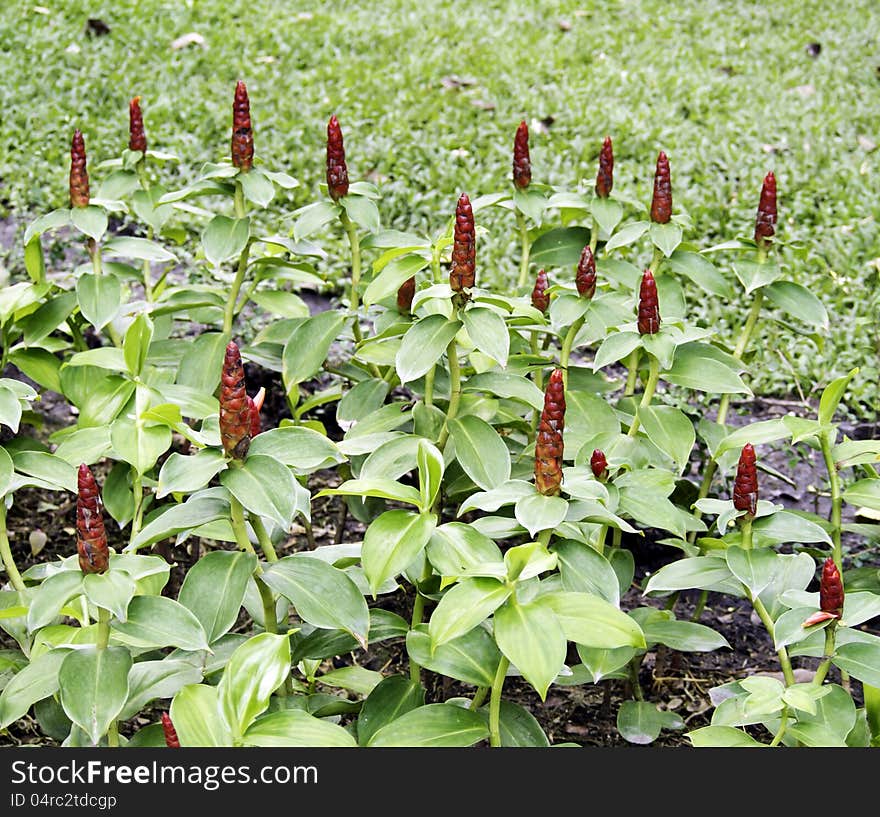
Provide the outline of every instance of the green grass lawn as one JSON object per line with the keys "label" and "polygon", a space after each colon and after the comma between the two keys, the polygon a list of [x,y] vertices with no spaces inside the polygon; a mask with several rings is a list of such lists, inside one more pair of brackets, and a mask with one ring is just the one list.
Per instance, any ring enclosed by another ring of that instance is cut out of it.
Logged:
{"label": "green grass lawn", "polygon": [[[649,203],[655,155],[662,148],[670,156],[675,208],[688,210],[694,224],[690,238],[702,247],[751,231],[762,177],[772,168],[779,183],[780,238],[804,246],[784,253],[788,277],[813,288],[832,313],[830,333],[819,342],[765,321],[755,388],[782,394],[810,393],[857,364],[863,369],[852,391],[866,416],[876,413],[880,246],[876,216],[880,199],[880,13],[875,0],[828,2],[551,2],[271,2],[267,0],[47,2],[46,7],[14,0],[0,17],[2,133],[0,200],[20,221],[66,203],[69,139],[74,126],[84,130],[91,162],[117,155],[127,142],[127,100],[141,94],[150,146],[179,154],[183,179],[228,152],[232,91],[239,77],[249,85],[258,157],[270,168],[288,171],[303,183],[291,196],[290,207],[316,199],[323,176],[325,121],[334,112],[343,124],[351,178],[369,177],[381,186],[383,227],[437,231],[452,212],[461,190],[473,196],[509,188],[512,136],[522,117],[531,123],[532,179],[568,189],[592,185],[600,142],[609,133],[615,145],[615,189]],[[479,220],[491,232],[479,248],[480,276],[497,285],[515,278],[518,253],[512,213],[495,208]],[[736,311],[694,293],[696,316],[731,338]],[[111,29],[104,37],[85,35],[86,18],[101,18]],[[173,51],[171,41],[192,31],[205,43]],[[21,265],[20,241],[5,258],[13,275]],[[807,50],[812,42],[822,46],[816,57]]]}

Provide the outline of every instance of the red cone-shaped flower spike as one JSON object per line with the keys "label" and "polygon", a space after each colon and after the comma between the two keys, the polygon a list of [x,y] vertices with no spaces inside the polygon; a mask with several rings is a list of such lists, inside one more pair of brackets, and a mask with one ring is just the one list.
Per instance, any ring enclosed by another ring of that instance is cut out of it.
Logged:
{"label": "red cone-shaped flower spike", "polygon": [[590,464],[592,472],[597,479],[602,480],[607,476],[607,460],[603,451],[599,449],[595,449],[591,457]]}
{"label": "red cone-shaped flower spike", "polygon": [[733,499],[734,507],[738,510],[745,511],[751,516],[755,516],[758,497],[758,487],[755,451],[751,444],[746,444],[742,449],[737,468],[733,492]]}
{"label": "red cone-shaped flower spike", "polygon": [[820,608],[822,612],[829,613],[839,617],[842,612],[844,604],[844,588],[841,575],[833,559],[829,556],[823,564],[820,580]]}
{"label": "red cone-shaped flower spike", "polygon": [[473,213],[470,201],[466,194],[462,193],[457,203],[455,220],[450,278],[450,284],[452,291],[458,293],[475,285],[475,226]]}
{"label": "red cone-shaped flower spike", "polygon": [[776,180],[773,171],[766,173],[763,183],[756,218],[754,239],[760,248],[765,249],[772,243],[770,239],[774,236],[777,219],[777,199]]}
{"label": "red cone-shaped flower spike", "polygon": [[103,517],[100,493],[97,483],[88,465],[81,464],[78,473],[78,491],[76,512],[77,549],[80,568],[83,573],[104,573],[109,567],[109,553]]}
{"label": "red cone-shaped flower spike", "polygon": [[515,186],[520,189],[524,189],[528,187],[531,181],[531,169],[529,149],[529,133],[527,123],[523,120],[517,128],[515,137],[513,155],[513,181]]}
{"label": "red cone-shaped flower spike", "polygon": [[610,137],[606,135],[599,156],[599,166],[595,186],[596,195],[602,198],[606,198],[610,195],[613,185],[613,154],[612,141]]}
{"label": "red cone-shaped flower spike", "polygon": [[245,377],[239,349],[234,342],[230,342],[226,348],[221,380],[219,425],[222,445],[227,454],[237,459],[244,459],[250,444],[252,425],[251,403],[245,391]]}
{"label": "red cone-shaped flower spike", "polygon": [[343,136],[337,117],[333,115],[328,122],[327,131],[327,151],[326,156],[327,170],[326,175],[329,195],[335,201],[347,195],[349,190],[349,181],[345,155]]}
{"label": "red cone-shaped flower spike", "polygon": [[261,432],[261,421],[260,412],[266,396],[266,389],[262,386],[257,394],[254,398],[249,397],[247,398],[251,421],[250,432],[251,440]]}
{"label": "red cone-shaped flower spike", "polygon": [[69,192],[70,206],[78,208],[87,207],[90,199],[89,178],[87,168],[86,150],[82,133],[77,128],[73,135],[71,145],[71,160],[69,176]]}
{"label": "red cone-shaped flower spike", "polygon": [[416,280],[414,275],[408,279],[399,287],[397,295],[397,308],[402,313],[410,313],[412,304],[416,289]]}
{"label": "red cone-shaped flower spike", "polygon": [[550,297],[546,292],[548,285],[548,276],[543,268],[537,274],[535,284],[531,296],[531,305],[544,314],[549,307]]}
{"label": "red cone-shaped flower spike", "polygon": [[594,296],[596,287],[596,266],[594,256],[589,245],[586,245],[581,254],[576,273],[576,285],[579,295],[584,298],[590,299]]}
{"label": "red cone-shaped flower spike", "polygon": [[638,312],[638,330],[641,335],[654,334],[659,331],[661,323],[657,290],[653,274],[650,269],[644,271],[640,286]]}
{"label": "red cone-shaped flower spike", "polygon": [[672,192],[669,162],[665,152],[661,151],[658,156],[655,172],[653,195],[651,207],[651,218],[653,222],[664,224],[670,221],[672,210]]}
{"label": "red cone-shaped flower spike", "polygon": [[180,743],[175,728],[169,715],[167,712],[163,712],[161,716],[161,721],[165,739],[166,747],[171,748],[180,748]]}
{"label": "red cone-shaped flower spike", "polygon": [[565,405],[563,374],[561,369],[556,369],[550,377],[545,393],[544,408],[542,412],[537,431],[535,453],[535,478],[537,491],[544,495],[555,495],[559,493],[562,481],[563,453],[563,440]]}
{"label": "red cone-shaped flower spike", "polygon": [[232,164],[245,173],[250,170],[253,164],[254,154],[254,144],[250,113],[249,99],[245,83],[239,79],[235,90],[233,108],[233,120],[231,150]]}
{"label": "red cone-shaped flower spike", "polygon": [[130,116],[130,130],[129,149],[132,151],[138,151],[145,152],[147,149],[147,143],[143,119],[140,104],[140,96],[136,96],[130,100],[129,112]]}

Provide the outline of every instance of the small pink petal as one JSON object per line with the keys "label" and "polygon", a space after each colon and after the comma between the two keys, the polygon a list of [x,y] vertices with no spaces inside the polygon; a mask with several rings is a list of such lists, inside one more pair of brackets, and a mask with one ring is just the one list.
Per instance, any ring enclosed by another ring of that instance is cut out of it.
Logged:
{"label": "small pink petal", "polygon": [[840,617],[838,614],[822,611],[818,611],[809,617],[803,622],[802,627],[806,628],[829,620],[836,619]]}

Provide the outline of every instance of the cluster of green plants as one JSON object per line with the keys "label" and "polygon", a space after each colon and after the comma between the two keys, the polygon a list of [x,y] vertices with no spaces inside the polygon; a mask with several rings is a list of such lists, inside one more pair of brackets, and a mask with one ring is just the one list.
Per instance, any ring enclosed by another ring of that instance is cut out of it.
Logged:
{"label": "cluster of green plants", "polygon": [[[723,634],[676,609],[681,591],[717,592],[753,606],[777,652],[782,680],[757,674],[719,687],[710,725],[686,732],[692,745],[866,746],[880,741],[880,638],[857,628],[880,614],[877,568],[848,566],[846,539],[877,538],[877,525],[846,523],[845,505],[870,517],[880,511],[880,441],[846,439],[835,420],[857,369],[828,382],[814,418],[791,415],[734,428],[726,422],[732,397],[752,395],[747,381],[756,327],[764,320],[821,334],[830,322],[823,303],[779,262],[774,180],[765,178],[755,228],[700,252],[688,218],[673,206],[675,158],[659,153],[650,204],[614,192],[612,140],[603,143],[596,186],[585,193],[532,181],[525,122],[515,133],[513,181],[498,179],[499,193],[457,199],[426,234],[381,229],[381,189],[365,181],[349,182],[340,122],[328,123],[326,196],[290,212],[278,212],[277,195],[299,182],[255,155],[247,91],[236,87],[230,155],[205,165],[186,187],[171,190],[156,180],[155,163],[173,158],[149,148],[137,98],[132,100],[130,148],[105,163],[99,186],[89,179],[83,135],[73,136],[69,206],[31,222],[24,237],[25,279],[0,292],[1,359],[68,402],[76,422],[41,441],[21,428],[35,422],[36,390],[14,378],[0,380],[0,420],[14,435],[0,451],[0,549],[8,583],[0,593],[0,626],[18,646],[0,653],[0,729],[32,712],[45,734],[68,745],[346,746],[548,746],[550,741],[529,709],[503,698],[506,678],[519,675],[544,701],[551,686],[594,685],[625,677],[634,692],[617,713],[619,730],[629,741],[648,742],[685,723],[644,696],[638,681],[644,655],[658,647],[687,653],[730,649]],[[67,557],[18,570],[4,527],[18,491],[63,490],[77,494],[77,536]],[[819,451],[827,468],[829,518],[759,499],[761,453],[770,443]],[[479,249],[488,208],[502,208],[518,242],[518,280],[503,293],[482,286]],[[323,284],[321,235],[343,235],[348,245],[346,296],[337,307],[312,315],[300,293]],[[364,528],[362,540],[312,546],[313,500],[335,496]],[[291,415],[269,429],[260,418],[261,397],[249,393],[241,358],[273,373]],[[178,549],[196,537],[208,551],[187,571],[175,599],[165,593],[172,565],[148,549],[159,542]],[[62,228],[80,233],[89,261],[70,270],[45,261],[43,237]],[[658,535],[670,561],[637,588],[631,538]],[[405,643],[407,674],[371,671],[358,663],[373,644],[390,639]],[[740,324],[731,337],[690,319],[692,304],[708,298],[727,305]],[[195,224],[199,234],[198,270],[181,265],[169,246]],[[428,702],[431,675],[456,681],[457,696]],[[796,681],[794,659],[821,658],[811,681]],[[126,736],[118,725],[144,711],[156,721]],[[267,317],[258,333],[242,337],[245,315],[254,310]],[[120,549],[109,548],[105,522],[119,528]],[[693,408],[694,395],[718,404],[711,414]]]}

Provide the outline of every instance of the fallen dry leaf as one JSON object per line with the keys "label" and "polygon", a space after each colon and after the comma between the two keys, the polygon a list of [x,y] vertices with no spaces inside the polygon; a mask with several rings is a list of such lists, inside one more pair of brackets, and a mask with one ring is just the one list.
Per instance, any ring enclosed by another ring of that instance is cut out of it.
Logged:
{"label": "fallen dry leaf", "polygon": [[171,46],[172,50],[179,50],[192,45],[205,46],[205,40],[203,36],[196,32],[189,32],[172,41]]}

